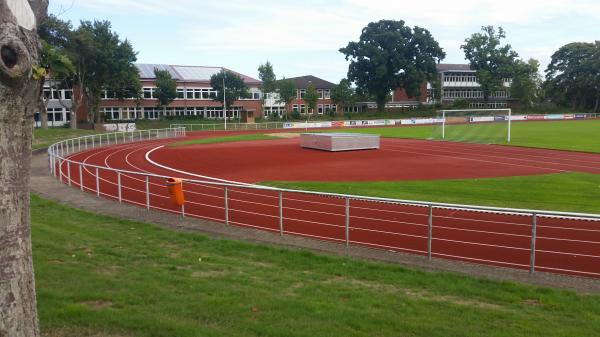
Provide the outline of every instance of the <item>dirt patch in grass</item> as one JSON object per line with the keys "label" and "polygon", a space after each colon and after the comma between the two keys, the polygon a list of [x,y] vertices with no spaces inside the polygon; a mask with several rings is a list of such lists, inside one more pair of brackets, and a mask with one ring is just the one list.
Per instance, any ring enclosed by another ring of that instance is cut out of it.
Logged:
{"label": "dirt patch in grass", "polygon": [[92,309],[102,309],[112,307],[113,303],[111,301],[101,300],[89,300],[91,301],[87,301],[79,302],[82,304]]}

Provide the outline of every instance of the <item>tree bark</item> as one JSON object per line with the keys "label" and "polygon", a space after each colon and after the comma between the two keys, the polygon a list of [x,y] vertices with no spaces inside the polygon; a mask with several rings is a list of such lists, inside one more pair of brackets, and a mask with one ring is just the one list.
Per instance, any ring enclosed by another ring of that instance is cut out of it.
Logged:
{"label": "tree bark", "polygon": [[[32,80],[32,66],[38,66],[38,54],[40,47],[35,30],[36,24],[45,18],[47,11],[47,0],[0,0],[0,48],[1,52],[0,65],[0,337],[32,337],[39,336],[31,246],[31,238],[29,212],[29,172],[30,166],[33,117],[40,104],[40,80]],[[16,5],[18,9],[13,14]]]}

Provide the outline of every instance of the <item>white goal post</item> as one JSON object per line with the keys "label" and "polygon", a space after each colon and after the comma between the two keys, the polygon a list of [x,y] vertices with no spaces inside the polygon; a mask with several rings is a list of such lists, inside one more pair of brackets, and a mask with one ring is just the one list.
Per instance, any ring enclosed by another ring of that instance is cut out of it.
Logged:
{"label": "white goal post", "polygon": [[509,108],[499,108],[497,109],[491,108],[487,109],[461,109],[441,110],[438,111],[442,114],[442,139],[445,139],[446,133],[446,119],[448,113],[450,115],[459,113],[468,115],[472,113],[481,116],[478,118],[488,117],[492,118],[489,120],[485,120],[483,119],[478,122],[492,122],[496,121],[494,113],[490,116],[485,116],[486,112],[492,113],[493,112],[504,112],[506,113],[505,117],[508,124],[506,139],[509,144],[511,140],[511,130],[512,110]]}

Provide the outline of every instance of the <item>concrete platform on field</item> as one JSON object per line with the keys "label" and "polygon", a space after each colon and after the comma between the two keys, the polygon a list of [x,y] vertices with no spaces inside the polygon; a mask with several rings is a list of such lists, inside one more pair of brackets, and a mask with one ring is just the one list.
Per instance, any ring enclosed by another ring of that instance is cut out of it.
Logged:
{"label": "concrete platform on field", "polygon": [[371,149],[379,149],[380,145],[380,136],[372,134],[340,133],[304,133],[300,135],[300,147],[333,152],[342,151],[364,150]]}

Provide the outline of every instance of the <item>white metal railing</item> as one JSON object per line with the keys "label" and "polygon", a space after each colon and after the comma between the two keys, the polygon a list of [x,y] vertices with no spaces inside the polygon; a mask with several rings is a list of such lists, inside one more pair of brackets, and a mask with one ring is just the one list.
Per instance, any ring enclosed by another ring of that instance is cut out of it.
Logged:
{"label": "white metal railing", "polygon": [[251,123],[230,123],[228,122],[225,127],[225,123],[204,124],[202,123],[175,123],[170,125],[170,127],[178,128],[179,127],[184,127],[188,131],[219,131],[226,130],[230,131],[245,130],[260,130],[275,129],[279,129],[283,128],[284,122],[273,122]]}
{"label": "white metal railing", "polygon": [[600,215],[455,204],[360,196],[344,194],[294,190],[249,184],[206,180],[182,179],[186,196],[185,202],[180,208],[171,202],[164,183],[169,176],[86,163],[78,157],[80,152],[98,147],[147,140],[185,136],[186,128],[175,128],[108,133],[74,138],[55,143],[48,149],[50,172],[62,182],[88,192],[151,209],[156,209],[186,216],[276,232],[339,242],[348,248],[351,244],[423,255],[429,258],[436,257],[526,269],[530,271],[540,270],[600,278]]}

